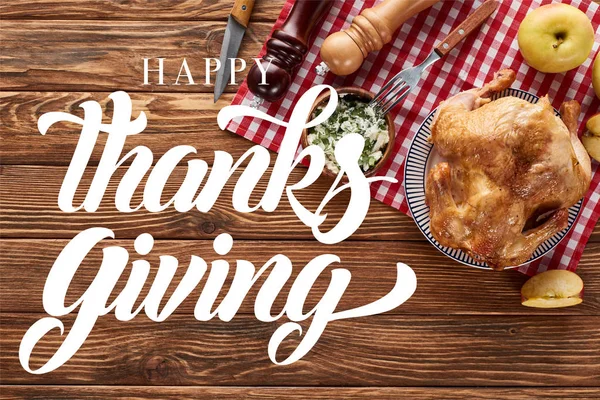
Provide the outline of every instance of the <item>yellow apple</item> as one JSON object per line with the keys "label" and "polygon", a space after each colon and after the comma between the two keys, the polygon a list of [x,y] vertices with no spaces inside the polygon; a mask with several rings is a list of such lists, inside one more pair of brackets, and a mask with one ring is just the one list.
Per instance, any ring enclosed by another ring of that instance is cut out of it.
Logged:
{"label": "yellow apple", "polygon": [[587,122],[585,127],[589,130],[581,138],[582,143],[589,155],[596,161],[600,162],[600,113],[593,115]]}
{"label": "yellow apple", "polygon": [[600,98],[600,51],[599,51],[595,59],[592,72],[592,83],[597,97]]}
{"label": "yellow apple", "polygon": [[553,308],[566,307],[580,304],[583,300],[583,282],[579,276],[572,272],[564,270],[549,270],[536,275],[528,280],[523,286],[521,290],[522,298],[522,304],[529,307],[544,308]]}
{"label": "yellow apple", "polygon": [[575,68],[582,64],[588,57],[594,44],[594,31],[591,22],[585,13],[570,5],[559,3],[553,3],[538,8],[529,13],[521,22],[518,32],[518,42],[521,53],[528,64],[539,71],[547,73],[561,73]]}
{"label": "yellow apple", "polygon": [[600,136],[600,113],[598,113],[589,118],[586,124],[586,127],[592,135],[596,136]]}
{"label": "yellow apple", "polygon": [[588,134],[583,135],[581,140],[583,145],[590,156],[596,161],[600,162],[600,136],[596,136]]}

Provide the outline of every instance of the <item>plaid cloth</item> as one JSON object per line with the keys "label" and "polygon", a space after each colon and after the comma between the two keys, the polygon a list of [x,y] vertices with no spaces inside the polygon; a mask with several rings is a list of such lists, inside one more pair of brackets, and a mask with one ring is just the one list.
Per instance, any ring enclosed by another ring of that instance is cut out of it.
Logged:
{"label": "plaid cloth", "polygon": [[[449,54],[424,73],[418,86],[394,110],[397,136],[393,152],[380,174],[395,177],[399,183],[374,183],[371,188],[373,197],[409,215],[403,183],[404,161],[411,141],[423,120],[441,101],[458,92],[482,85],[492,77],[493,73],[503,68],[511,68],[518,72],[514,87],[540,95],[547,94],[557,110],[563,101],[574,99],[582,104],[583,121],[600,111],[600,102],[594,94],[591,83],[591,71],[594,57],[600,46],[600,6],[590,0],[563,0],[588,14],[595,28],[596,38],[592,54],[581,67],[563,74],[543,74],[526,65],[519,51],[516,38],[519,24],[528,12],[552,1],[548,0],[502,0],[498,9],[479,30],[468,37]],[[315,39],[285,98],[277,103],[264,103],[260,109],[282,120],[287,120],[295,103],[308,88],[321,83],[339,86],[359,86],[375,93],[396,73],[425,59],[437,43],[443,39],[484,0],[445,0],[422,12],[403,24],[390,43],[378,52],[371,53],[357,72],[347,77],[337,77],[330,73],[323,77],[316,75],[315,68],[320,62],[319,50],[324,40],[329,34],[347,28],[354,17],[363,9],[375,5],[375,0],[335,1],[330,13],[318,29]],[[588,240],[600,215],[600,174],[597,163],[593,163],[593,179],[579,218],[571,231],[553,250],[540,259],[520,268],[521,272],[531,275],[549,269],[564,269],[575,270]],[[229,130],[266,147],[277,152],[284,133],[284,128],[248,118],[230,122]],[[231,104],[250,104],[253,96],[244,81]],[[295,0],[287,0],[273,30],[277,29],[285,20]],[[266,52],[264,45],[259,57]]]}

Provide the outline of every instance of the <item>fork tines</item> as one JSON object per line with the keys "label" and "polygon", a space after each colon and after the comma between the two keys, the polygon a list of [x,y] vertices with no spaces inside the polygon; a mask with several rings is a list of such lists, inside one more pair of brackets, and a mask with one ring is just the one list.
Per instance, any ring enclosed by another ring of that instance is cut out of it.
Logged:
{"label": "fork tines", "polygon": [[387,83],[386,83],[369,104],[377,111],[386,114],[396,105],[406,97],[411,90],[411,88],[401,76],[401,72],[395,76]]}

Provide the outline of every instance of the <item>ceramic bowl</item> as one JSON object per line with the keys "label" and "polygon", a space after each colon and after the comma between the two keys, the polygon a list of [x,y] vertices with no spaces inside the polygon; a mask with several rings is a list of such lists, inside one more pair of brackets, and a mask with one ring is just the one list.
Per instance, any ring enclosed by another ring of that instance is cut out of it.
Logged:
{"label": "ceramic bowl", "polygon": [[[385,117],[388,129],[389,141],[381,158],[374,166],[374,167],[363,173],[367,177],[372,176],[376,174],[389,158],[394,146],[395,132],[393,118],[389,112]],[[339,96],[356,96],[369,101],[373,99],[375,95],[369,91],[356,87],[344,87],[336,89]],[[325,92],[316,99],[310,113],[311,117],[316,108],[327,100],[330,96],[329,92]],[[308,147],[308,129],[304,129],[301,138],[301,143],[304,148]],[[338,175],[325,167],[323,173],[325,176],[335,177]],[[344,176],[344,181],[346,181],[348,177]]]}

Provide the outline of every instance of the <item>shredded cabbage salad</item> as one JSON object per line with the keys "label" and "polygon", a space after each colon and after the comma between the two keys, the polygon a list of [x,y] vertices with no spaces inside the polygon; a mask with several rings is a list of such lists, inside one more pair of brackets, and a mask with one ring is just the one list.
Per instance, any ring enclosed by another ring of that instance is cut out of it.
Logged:
{"label": "shredded cabbage salad", "polygon": [[[353,95],[341,95],[336,110],[330,118],[321,124],[309,129],[307,139],[309,145],[318,145],[324,151],[326,158],[326,167],[334,173],[339,173],[339,166],[335,159],[334,150],[337,143],[343,136],[354,133],[362,135],[365,139],[364,149],[358,162],[364,173],[373,168],[382,157],[389,140],[387,123],[385,116],[375,111],[365,100]],[[321,113],[324,107],[318,106],[312,115],[313,119]]]}

